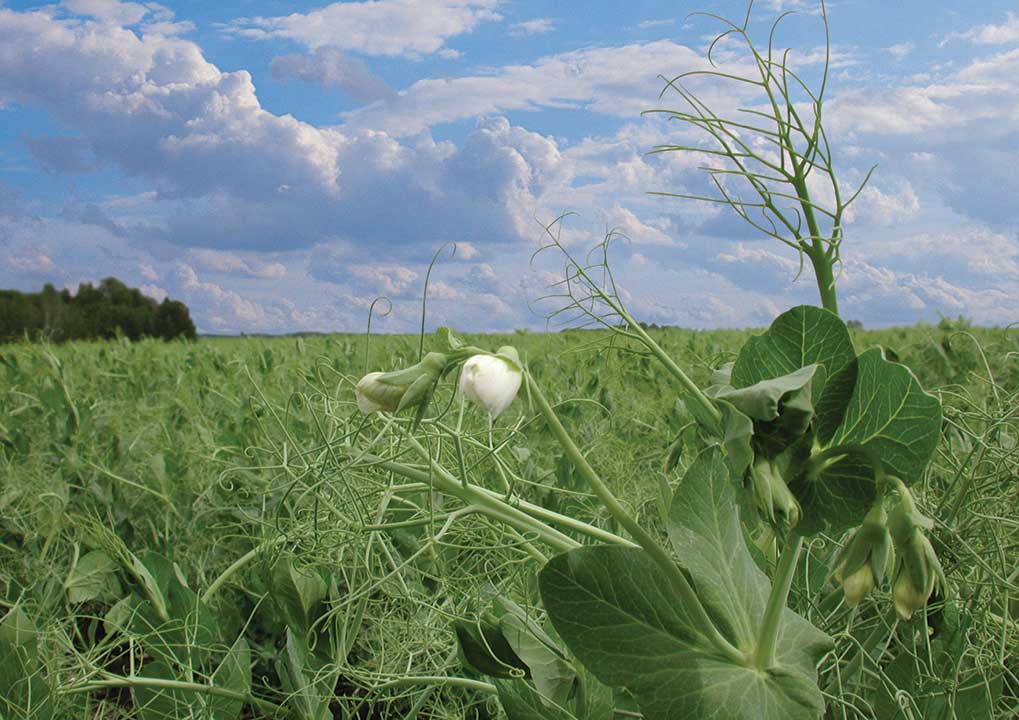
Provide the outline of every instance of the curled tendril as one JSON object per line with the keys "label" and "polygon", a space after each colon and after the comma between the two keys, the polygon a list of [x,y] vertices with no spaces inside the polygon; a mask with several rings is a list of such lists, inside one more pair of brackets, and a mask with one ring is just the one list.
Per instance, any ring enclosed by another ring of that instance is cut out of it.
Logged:
{"label": "curled tendril", "polygon": [[440,247],[433,256],[426,273],[422,297],[422,306],[421,321],[418,354],[418,360],[422,360],[425,332],[427,294],[431,271],[446,248],[450,248],[450,258],[454,257],[457,247],[456,242],[447,242]]}
{"label": "curled tendril", "polygon": [[374,298],[369,308],[365,338],[365,350],[364,371],[365,375],[369,370],[369,361],[370,341],[371,325],[376,306],[380,302],[386,302],[386,308],[384,312],[380,312],[382,317],[388,316],[394,307],[388,297],[382,296]]}

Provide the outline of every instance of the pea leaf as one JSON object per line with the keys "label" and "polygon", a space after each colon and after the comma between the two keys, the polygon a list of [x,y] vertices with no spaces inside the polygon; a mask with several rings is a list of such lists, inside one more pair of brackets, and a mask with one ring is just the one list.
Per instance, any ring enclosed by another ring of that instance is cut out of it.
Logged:
{"label": "pea leaf", "polygon": [[[819,381],[823,384],[824,368],[815,364],[811,364],[779,377],[759,381],[752,385],[741,388],[729,387],[720,389],[715,397],[729,403],[754,422],[754,435],[757,439],[756,448],[771,457],[775,456],[807,432],[814,417],[814,409],[812,399],[812,388]],[[734,427],[731,415],[723,415],[723,427],[727,435]]]}
{"label": "pea leaf", "polygon": [[[329,703],[336,678],[329,673],[321,673],[322,667],[310,651],[304,638],[287,626],[286,631],[285,651],[277,660],[277,671],[287,692],[287,706],[296,717],[309,720],[329,720],[332,716]],[[329,684],[329,679],[333,679],[333,685]]]}
{"label": "pea leaf", "polygon": [[[743,346],[732,369],[731,378],[734,387],[743,388],[764,380],[780,377],[812,364],[822,365],[830,378],[857,357],[848,330],[838,316],[825,309],[805,305],[793,308],[779,315],[764,334],[750,338]],[[823,388],[815,386],[815,396],[821,398]]]}
{"label": "pea leaf", "polygon": [[906,366],[886,360],[880,348],[874,348],[859,355],[857,380],[842,422],[827,445],[857,444],[874,450],[888,469],[908,485],[919,478],[933,454],[940,435],[941,417],[940,401],[923,390],[915,376]]}
{"label": "pea leaf", "polygon": [[450,352],[459,349],[464,346],[463,340],[456,336],[450,328],[446,326],[440,326],[435,333],[435,340],[440,351]]}
{"label": "pea leaf", "polygon": [[500,702],[509,720],[578,720],[576,716],[561,706],[549,704],[533,686],[523,679],[515,680],[497,680],[495,684]]}
{"label": "pea leaf", "polygon": [[53,715],[53,705],[48,685],[39,656],[37,631],[34,624],[19,606],[14,606],[0,622],[0,689],[0,717],[12,720],[49,720]]}
{"label": "pea leaf", "polygon": [[308,632],[312,624],[318,618],[317,607],[328,593],[325,581],[312,570],[303,570],[295,567],[291,556],[283,555],[277,560],[272,573],[270,593],[286,624],[297,633],[302,635]]}
{"label": "pea leaf", "polygon": [[[178,690],[144,686],[137,686],[133,690],[135,708],[141,720],[164,720],[168,718],[192,718],[196,715],[191,711],[195,706],[195,698],[193,693]],[[169,664],[161,659],[145,663],[138,675],[143,678],[157,680],[178,680]]]}
{"label": "pea leaf", "polygon": [[[745,720],[816,719],[823,712],[823,699],[816,685],[816,664],[831,645],[830,638],[790,611],[784,612],[778,638],[776,667],[764,671],[721,657],[700,633],[672,584],[643,549],[601,546],[580,548],[554,557],[538,576],[542,597],[555,628],[580,661],[604,684],[629,688],[646,717],[668,720],[690,717]],[[745,652],[753,651],[769,591],[769,580],[754,564],[740,532],[735,490],[719,448],[704,450],[688,471],[675,498],[670,518],[670,536],[700,597],[730,641]]]}
{"label": "pea leaf", "polygon": [[[240,635],[231,647],[211,678],[215,686],[245,695],[251,694],[251,653],[247,641]],[[215,720],[235,720],[240,717],[244,705],[243,701],[216,695],[210,695],[209,704]]]}
{"label": "pea leaf", "polygon": [[576,680],[576,673],[562,655],[549,647],[532,629],[531,623],[515,614],[507,614],[500,619],[500,627],[505,638],[516,654],[529,668],[531,677],[538,692],[555,704],[564,705],[569,697]]}
{"label": "pea leaf", "polygon": [[721,439],[726,451],[726,458],[734,477],[741,478],[754,459],[754,451],[751,443],[754,432],[754,424],[750,417],[725,400],[715,400],[721,414]]}
{"label": "pea leaf", "polygon": [[69,575],[66,584],[68,602],[75,604],[96,599],[110,599],[119,597],[122,591],[121,586],[116,574],[118,564],[104,551],[92,551],[82,556]]}
{"label": "pea leaf", "polygon": [[[881,461],[887,471],[897,476],[908,485],[920,478],[934,451],[940,435],[941,405],[937,398],[926,393],[910,370],[903,365],[886,360],[880,348],[873,348],[858,357],[855,383],[839,423],[827,438],[820,437],[822,450],[842,445],[859,446],[872,451]],[[805,524],[799,529],[803,532],[815,532],[824,529],[834,532],[856,525],[876,499],[877,491],[872,467],[857,455],[847,455],[813,479],[802,475],[790,482],[790,489],[800,503]]]}
{"label": "pea leaf", "polygon": [[501,630],[493,624],[483,620],[478,623],[469,623],[461,620],[454,623],[454,628],[462,658],[466,664],[479,672],[493,677],[504,678],[517,677],[527,672],[528,667],[518,655]]}
{"label": "pea leaf", "polygon": [[185,583],[182,575],[170,560],[154,552],[147,552],[140,558],[131,554],[131,560],[138,586],[133,593],[116,604],[106,615],[107,630],[117,630],[131,635],[144,646],[147,651],[160,660],[170,664],[194,667],[201,664],[210,655],[210,648],[221,641],[218,617]]}

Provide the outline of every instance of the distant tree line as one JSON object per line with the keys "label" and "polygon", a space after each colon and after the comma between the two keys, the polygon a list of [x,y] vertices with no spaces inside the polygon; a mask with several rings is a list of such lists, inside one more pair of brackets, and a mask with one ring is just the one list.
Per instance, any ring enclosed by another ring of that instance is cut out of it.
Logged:
{"label": "distant tree line", "polygon": [[24,293],[12,290],[0,290],[0,343],[20,339],[27,336],[32,339],[46,339],[58,342],[82,339],[113,338],[120,334],[133,340],[145,337],[158,337],[168,340],[179,337],[194,339],[197,331],[185,304],[168,298],[160,302],[143,294],[140,290],[128,287],[116,278],[105,278],[96,288],[90,283],[81,283],[75,295],[66,289],[59,291],[51,284],[46,284],[40,293]]}

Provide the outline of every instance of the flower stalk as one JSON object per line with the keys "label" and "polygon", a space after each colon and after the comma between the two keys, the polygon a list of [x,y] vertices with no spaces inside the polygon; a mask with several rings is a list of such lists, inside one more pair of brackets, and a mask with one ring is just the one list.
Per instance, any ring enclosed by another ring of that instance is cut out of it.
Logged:
{"label": "flower stalk", "polygon": [[786,609],[788,596],[803,545],[803,535],[791,530],[787,537],[772,584],[761,627],[754,658],[756,667],[765,670],[775,665],[777,641],[782,619],[782,612]]}
{"label": "flower stalk", "polygon": [[648,533],[623,507],[594,470],[565,428],[530,373],[524,372],[528,389],[537,406],[571,462],[608,511],[631,535],[673,582],[694,622],[699,631],[718,652],[732,661],[743,664],[744,655],[724,637],[711,619],[686,576],[657,540]]}

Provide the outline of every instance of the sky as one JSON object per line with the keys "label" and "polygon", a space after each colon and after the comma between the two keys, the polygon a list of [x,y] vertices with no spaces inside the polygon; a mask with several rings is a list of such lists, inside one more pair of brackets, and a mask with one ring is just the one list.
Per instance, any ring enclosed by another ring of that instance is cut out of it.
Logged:
{"label": "sky", "polygon": [[[795,251],[747,224],[725,206],[653,193],[718,196],[703,166],[721,167],[714,157],[690,152],[648,153],[659,144],[713,147],[698,129],[645,110],[683,108],[683,100],[661,78],[706,68],[705,52],[722,25],[698,9],[743,20],[747,4],[728,0],[563,3],[549,0],[386,0],[305,3],[262,0],[135,2],[76,0],[46,3],[0,0],[0,286],[35,291],[45,283],[71,288],[112,275],[158,299],[168,296],[186,302],[201,333],[363,331],[373,299],[385,296],[392,312],[373,321],[376,331],[411,332],[420,324],[421,298],[429,262],[443,246],[428,283],[428,323],[472,331],[543,329],[560,300],[545,297],[563,270],[558,250],[533,254],[547,238],[544,227],[566,212],[559,238],[569,252],[581,256],[613,229],[626,236],[610,245],[609,266],[631,315],[648,322],[698,328],[763,326],[790,305],[818,301],[812,275]],[[832,45],[824,118],[842,196],[849,196],[873,164],[879,166],[844,218],[838,285],[842,315],[873,327],[965,316],[980,324],[1019,322],[1019,13],[1015,1],[835,0],[827,5]],[[776,47],[793,47],[789,65],[816,88],[824,59],[824,30],[816,3],[809,0],[758,0],[747,24],[751,39],[764,47],[777,14],[791,9],[775,36]],[[720,113],[762,106],[747,85],[701,77],[688,86]],[[731,38],[715,47],[720,69],[746,72],[747,56]],[[812,187],[821,202],[827,192],[815,174]]]}

